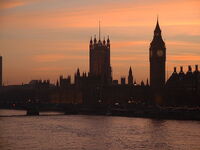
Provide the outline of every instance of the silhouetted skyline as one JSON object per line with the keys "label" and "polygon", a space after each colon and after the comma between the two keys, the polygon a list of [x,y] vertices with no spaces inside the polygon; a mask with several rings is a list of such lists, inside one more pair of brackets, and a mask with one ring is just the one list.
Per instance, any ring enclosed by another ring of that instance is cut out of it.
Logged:
{"label": "silhouetted skyline", "polygon": [[191,65],[200,64],[200,32],[199,28],[200,22],[200,2],[196,0],[181,0],[169,1],[165,0],[157,1],[120,0],[115,2],[109,0],[105,1],[75,1],[37,0],[20,0],[16,1],[0,1],[1,22],[0,25],[1,29],[0,34],[0,53],[3,57],[4,62],[3,75],[5,84],[17,84],[26,83],[32,79],[49,79],[55,83],[60,74],[73,75],[78,66],[82,71],[89,72],[89,67],[88,44],[90,37],[98,33],[98,21],[101,20],[102,37],[110,34],[111,44],[111,63],[113,71],[113,79],[120,79],[121,76],[127,76],[129,67],[132,66],[134,78],[139,82],[149,77],[149,44],[152,38],[156,20],[156,15],[158,14],[164,40],[167,48],[166,77],[170,76],[174,66],[184,66],[185,71],[188,70],[186,66]]}

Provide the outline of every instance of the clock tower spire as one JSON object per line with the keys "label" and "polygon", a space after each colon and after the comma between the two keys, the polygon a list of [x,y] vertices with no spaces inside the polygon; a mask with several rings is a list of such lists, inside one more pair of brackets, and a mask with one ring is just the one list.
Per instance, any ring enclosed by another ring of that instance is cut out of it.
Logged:
{"label": "clock tower spire", "polygon": [[150,86],[152,90],[156,92],[161,91],[165,84],[165,70],[166,54],[166,50],[165,43],[162,38],[161,31],[159,24],[158,18],[157,17],[157,21],[152,42],[151,41],[149,51],[150,69]]}

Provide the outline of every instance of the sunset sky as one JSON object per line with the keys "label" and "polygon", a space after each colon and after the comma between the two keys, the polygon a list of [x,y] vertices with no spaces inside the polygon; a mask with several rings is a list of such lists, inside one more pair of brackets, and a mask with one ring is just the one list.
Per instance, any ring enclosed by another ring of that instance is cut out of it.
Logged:
{"label": "sunset sky", "polygon": [[145,80],[149,77],[149,44],[152,39],[157,17],[158,16],[163,38],[165,42],[167,50],[167,78],[171,74],[174,66],[184,66],[184,70],[187,71],[187,66],[191,65],[200,64],[200,0],[0,0],[0,53],[3,57],[3,76],[4,84],[17,84],[26,83],[33,79],[49,79],[54,83],[60,75],[73,75],[78,66],[81,72],[89,70],[89,43],[90,37],[98,33],[98,23],[101,19],[101,32],[102,37],[109,35],[111,42],[111,62],[113,73],[113,78],[118,79],[122,76],[127,76],[129,67],[132,66],[134,78],[138,82]]}

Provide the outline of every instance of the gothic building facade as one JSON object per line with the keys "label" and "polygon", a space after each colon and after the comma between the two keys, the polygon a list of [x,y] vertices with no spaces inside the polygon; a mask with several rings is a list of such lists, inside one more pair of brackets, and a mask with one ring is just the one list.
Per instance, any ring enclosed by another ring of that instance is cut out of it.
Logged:
{"label": "gothic building facade", "polygon": [[99,35],[99,39],[98,42],[95,36],[93,41],[92,38],[91,38],[89,46],[89,66],[89,77],[98,77],[101,81],[104,84],[108,84],[112,83],[111,65],[110,62],[110,43],[109,36],[107,40],[106,41],[104,37],[104,39],[102,42]]}
{"label": "gothic building facade", "polygon": [[200,105],[200,100],[199,102],[200,96],[200,72],[198,68],[198,65],[195,65],[195,70],[193,71],[191,66],[188,66],[188,68],[187,72],[185,72],[183,71],[183,67],[181,66],[179,71],[177,71],[176,67],[174,67],[174,71],[166,83],[165,87],[166,99],[166,103],[170,105],[183,105],[187,106],[191,105],[195,106]]}

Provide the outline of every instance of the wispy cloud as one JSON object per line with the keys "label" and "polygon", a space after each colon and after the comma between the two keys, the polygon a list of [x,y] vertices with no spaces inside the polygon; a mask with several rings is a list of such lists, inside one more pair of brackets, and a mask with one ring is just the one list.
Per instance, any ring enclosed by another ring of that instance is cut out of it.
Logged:
{"label": "wispy cloud", "polygon": [[[168,61],[173,61],[178,62],[182,61],[180,62],[185,62],[189,64],[191,62],[195,62],[200,63],[200,56],[188,54],[183,54],[185,55],[174,56],[170,56],[168,57]],[[181,64],[179,63],[178,63],[176,64]]]}
{"label": "wispy cloud", "polygon": [[0,9],[1,9],[15,8],[16,7],[25,5],[25,2],[24,1],[16,0],[1,0],[0,3]]}
{"label": "wispy cloud", "polygon": [[[98,19],[102,19],[106,26],[117,26],[121,27],[132,26],[151,26],[155,21],[156,17],[155,15],[159,12],[160,16],[160,20],[163,20],[163,26],[180,25],[200,25],[200,20],[195,18],[200,17],[198,16],[199,12],[200,1],[194,0],[186,0],[164,1],[158,2],[149,1],[141,2],[135,1],[131,2],[131,1],[120,2],[108,1],[106,4],[104,3],[98,5],[94,5],[94,2],[88,1],[84,2],[89,6],[83,5],[82,7],[81,5],[75,6],[70,4],[73,2],[69,1],[59,1],[61,2],[49,0],[50,3],[48,3],[49,7],[44,6],[39,10],[33,7],[31,11],[27,11],[27,10],[15,12],[14,16],[10,16],[8,21],[14,21],[19,23],[23,23],[24,21],[30,25],[26,27],[33,27],[42,28],[46,27],[51,28],[81,27],[92,27],[96,26],[95,21],[96,23]],[[14,2],[23,4],[27,1],[21,1],[23,0]],[[55,5],[60,7],[62,9],[56,9]],[[176,9],[178,5],[179,9]],[[44,7],[46,9],[41,9]],[[71,8],[68,6],[72,6]]]}
{"label": "wispy cloud", "polygon": [[36,62],[56,62],[64,60],[74,60],[81,59],[85,59],[88,57],[82,56],[77,56],[79,55],[75,56],[62,54],[44,54],[42,55],[38,55],[33,58]]}
{"label": "wispy cloud", "polygon": [[[42,76],[46,76],[52,79],[56,78],[59,72],[63,72],[68,71],[68,74],[74,74],[74,70],[78,67],[88,71],[89,48],[88,47],[90,36],[98,33],[98,20],[101,19],[102,31],[102,35],[110,35],[111,43],[111,59],[113,70],[114,78],[118,78],[122,74],[127,71],[130,65],[134,65],[134,74],[138,80],[145,79],[148,75],[149,60],[148,59],[150,41],[152,40],[153,32],[155,26],[157,12],[159,15],[160,24],[167,49],[167,62],[170,68],[183,64],[200,63],[200,32],[199,28],[200,24],[200,1],[198,0],[121,0],[114,1],[110,0],[57,0],[0,0],[0,52],[4,52],[6,58],[4,76],[10,79],[23,81],[24,79],[28,80],[31,75],[35,78]],[[10,73],[17,61],[18,63],[17,68],[11,73]],[[24,74],[24,71],[31,73]]]}
{"label": "wispy cloud", "polygon": [[60,71],[60,72],[64,70],[66,68],[60,67],[35,67],[37,68],[33,68],[32,71],[36,72],[34,71],[39,72],[56,72]]}

